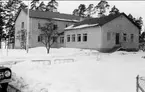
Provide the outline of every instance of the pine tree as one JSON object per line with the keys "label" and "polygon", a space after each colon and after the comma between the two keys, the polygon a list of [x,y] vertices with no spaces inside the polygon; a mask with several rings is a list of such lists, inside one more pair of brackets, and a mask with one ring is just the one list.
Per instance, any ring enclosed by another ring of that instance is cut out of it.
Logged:
{"label": "pine tree", "polygon": [[55,12],[57,12],[58,2],[55,1],[57,0],[52,0],[49,2],[48,3],[46,6],[46,11]]}
{"label": "pine tree", "polygon": [[106,10],[109,9],[110,6],[106,0],[102,0],[94,7],[94,11],[97,12],[98,10],[98,16],[100,17],[105,16]]}
{"label": "pine tree", "polygon": [[29,9],[33,10],[37,10],[38,9],[38,5],[36,4],[39,4],[39,0],[32,0],[31,4],[31,8]]}
{"label": "pine tree", "polygon": [[91,17],[93,14],[93,10],[94,6],[95,5],[91,4],[87,7],[86,12],[86,17]]}
{"label": "pine tree", "polygon": [[4,12],[3,8],[2,1],[0,0],[0,49],[1,47],[1,42],[3,37],[4,39],[4,33],[3,28],[4,24],[3,17],[4,19],[3,12]]}
{"label": "pine tree", "polygon": [[86,6],[84,4],[80,4],[78,7],[78,9],[76,9],[73,11],[73,15],[80,16],[81,17],[85,17],[86,15],[85,16]]}
{"label": "pine tree", "polygon": [[110,9],[112,10],[108,13],[113,14],[119,14],[120,13],[118,8],[115,7],[115,5]]}
{"label": "pine tree", "polygon": [[38,10],[41,11],[46,11],[46,6],[43,1],[42,1],[38,7]]}
{"label": "pine tree", "polygon": [[7,2],[6,3],[4,6],[5,12],[4,11],[5,19],[4,17],[5,23],[5,29],[7,32],[6,36],[7,35],[6,37],[8,38],[9,36],[9,40],[12,42],[14,42],[14,20],[20,8],[21,9],[28,7],[20,0],[10,0]]}

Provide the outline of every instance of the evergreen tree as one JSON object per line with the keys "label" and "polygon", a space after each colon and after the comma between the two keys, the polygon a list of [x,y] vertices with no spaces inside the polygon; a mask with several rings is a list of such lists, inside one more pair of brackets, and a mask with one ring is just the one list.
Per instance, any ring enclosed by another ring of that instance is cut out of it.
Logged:
{"label": "evergreen tree", "polygon": [[31,4],[31,8],[29,9],[33,10],[37,10],[38,9],[38,5],[36,4],[39,4],[39,0],[32,0]]}
{"label": "evergreen tree", "polygon": [[112,10],[108,13],[113,14],[119,14],[120,13],[118,8],[115,7],[115,5],[110,9]]}
{"label": "evergreen tree", "polygon": [[73,16],[74,15],[82,17],[85,17],[86,15],[85,16],[86,6],[84,4],[80,4],[77,10],[76,8],[73,12]]}
{"label": "evergreen tree", "polygon": [[110,6],[106,0],[102,0],[94,7],[94,11],[97,12],[98,10],[98,16],[100,17],[105,16],[106,10],[109,9]]}
{"label": "evergreen tree", "polygon": [[12,42],[14,42],[14,20],[20,8],[21,9],[28,7],[20,0],[10,0],[7,2],[6,3],[4,6],[5,12],[4,13],[5,19],[4,17],[5,23],[5,29],[7,32],[7,37],[6,35],[7,39],[9,36],[9,40]]}
{"label": "evergreen tree", "polygon": [[3,37],[4,39],[4,33],[3,28],[4,24],[3,17],[4,19],[3,12],[4,12],[3,8],[2,1],[0,0],[0,49],[1,47],[1,42]]}
{"label": "evergreen tree", "polygon": [[73,15],[78,16],[79,16],[79,11],[80,10],[76,9],[73,11]]}
{"label": "evergreen tree", "polygon": [[95,5],[91,4],[86,8],[86,17],[91,17],[93,13],[93,10],[94,6]]}
{"label": "evergreen tree", "polygon": [[58,2],[55,1],[57,0],[52,0],[49,2],[48,3],[46,6],[46,11],[55,12],[57,12]]}
{"label": "evergreen tree", "polygon": [[46,6],[43,1],[42,1],[38,7],[38,10],[41,11],[46,11]]}

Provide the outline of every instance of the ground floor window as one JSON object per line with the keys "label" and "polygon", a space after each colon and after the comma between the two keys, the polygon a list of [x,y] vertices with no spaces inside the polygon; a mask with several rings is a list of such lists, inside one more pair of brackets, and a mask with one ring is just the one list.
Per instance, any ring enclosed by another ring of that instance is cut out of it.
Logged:
{"label": "ground floor window", "polygon": [[70,42],[70,35],[67,35],[67,42]]}
{"label": "ground floor window", "polygon": [[127,39],[127,34],[125,32],[123,35],[123,40],[126,41]]}
{"label": "ground floor window", "polygon": [[60,43],[64,43],[64,37],[60,37]]}
{"label": "ground floor window", "polygon": [[87,41],[87,33],[84,33],[83,36],[83,41]]}
{"label": "ground floor window", "polygon": [[131,42],[133,42],[134,36],[135,35],[131,34]]}
{"label": "ground floor window", "polygon": [[107,40],[109,41],[111,38],[111,33],[109,32],[107,32]]}
{"label": "ground floor window", "polygon": [[40,34],[38,37],[38,42],[42,42],[43,38],[42,34],[41,36]]}
{"label": "ground floor window", "polygon": [[80,42],[81,40],[81,34],[77,34],[77,41]]}
{"label": "ground floor window", "polygon": [[75,34],[73,34],[72,37],[72,42],[75,42]]}

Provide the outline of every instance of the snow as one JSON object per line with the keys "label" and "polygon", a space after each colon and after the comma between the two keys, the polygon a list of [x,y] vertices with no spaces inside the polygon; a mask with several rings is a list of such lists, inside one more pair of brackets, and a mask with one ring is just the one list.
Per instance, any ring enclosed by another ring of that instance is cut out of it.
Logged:
{"label": "snow", "polygon": [[65,19],[59,18],[52,18],[52,19],[64,21],[70,21],[79,22],[79,20],[76,20],[72,19],[74,20],[69,19]]}
{"label": "snow", "polygon": [[0,58],[1,58],[0,64],[6,62],[10,62],[15,61],[20,62],[10,66],[13,72],[13,80],[11,84],[19,89],[23,92],[136,92],[136,77],[139,73],[140,76],[145,76],[145,58],[142,58],[145,56],[145,52],[140,51],[138,52],[131,52],[119,51],[112,53],[101,53],[95,50],[84,49],[66,48],[51,48],[50,50],[50,54],[46,54],[46,49],[43,47],[37,47],[39,48],[34,48],[30,49],[28,54],[25,50],[18,49],[16,50],[9,49],[7,55],[5,49],[1,50],[2,54],[1,52]]}
{"label": "snow", "polygon": [[66,29],[65,27],[66,31],[68,29],[78,29],[82,28],[89,27],[97,26],[99,24],[83,24],[85,25],[81,25],[74,27],[74,25],[68,26]]}

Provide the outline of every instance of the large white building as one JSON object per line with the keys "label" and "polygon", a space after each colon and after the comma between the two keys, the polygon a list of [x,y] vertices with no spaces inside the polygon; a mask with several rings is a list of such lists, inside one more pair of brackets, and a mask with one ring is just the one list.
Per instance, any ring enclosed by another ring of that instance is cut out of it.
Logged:
{"label": "large white building", "polygon": [[65,47],[74,48],[83,48],[96,49],[100,51],[107,51],[107,52],[112,50],[117,49],[120,47],[123,49],[132,50],[138,50],[139,48],[139,32],[140,28],[124,13],[119,13],[121,14],[118,14],[106,16],[99,18],[95,18],[87,19],[78,23],[75,24],[67,28],[66,29],[64,33],[65,41]]}
{"label": "large white building", "polygon": [[[41,32],[39,28],[40,24],[41,26],[48,22],[50,21],[48,20],[53,20],[57,26],[58,27],[57,31],[61,33],[62,32],[64,31],[64,27],[65,28],[70,25],[71,25],[80,21],[80,17],[79,17],[72,15],[67,14],[63,14],[56,12],[48,12],[38,11],[30,10],[29,13],[29,46],[30,48],[39,46],[43,46],[45,45],[41,42],[39,40]],[[19,33],[19,31],[23,29],[27,29],[27,15],[28,17],[27,10],[25,9],[21,9],[23,10],[20,10],[15,20],[15,48],[21,48],[21,41],[22,40],[18,39]],[[64,37],[59,37],[56,45],[56,43],[52,46],[55,47],[60,47],[64,45],[65,44],[61,41],[63,40],[62,38]]]}

